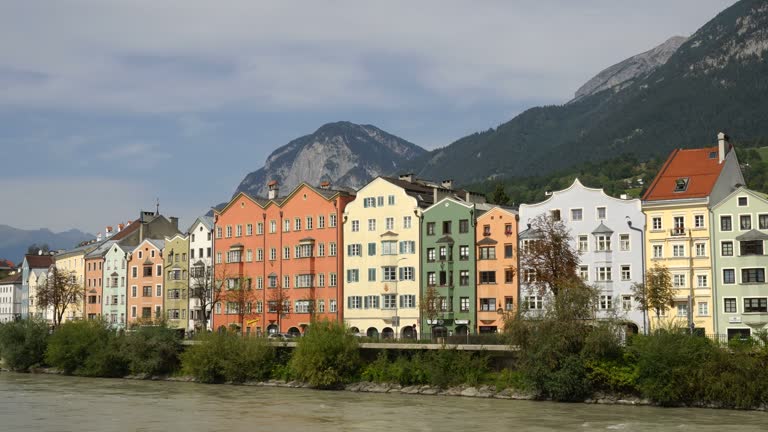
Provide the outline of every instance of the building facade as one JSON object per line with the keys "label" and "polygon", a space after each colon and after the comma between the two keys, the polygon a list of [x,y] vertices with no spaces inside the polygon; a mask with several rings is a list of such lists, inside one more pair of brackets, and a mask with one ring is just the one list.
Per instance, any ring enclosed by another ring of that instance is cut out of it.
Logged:
{"label": "building facade", "polygon": [[37,287],[42,273],[47,274],[50,267],[54,262],[53,256],[49,254],[39,254],[37,255],[25,255],[24,259],[21,266],[22,272],[21,307],[21,315],[22,319],[32,316],[40,317],[42,312],[36,306]]}
{"label": "building facade", "polygon": [[[211,330],[210,321],[212,303],[213,265],[213,218],[208,216],[201,216],[195,221],[188,230],[189,242],[189,282],[190,292],[188,322],[188,329],[192,331],[201,331],[204,314],[205,314],[207,330]],[[200,298],[201,294],[206,297],[206,310],[203,310]]]}
{"label": "building facade", "polygon": [[127,280],[128,276],[127,263],[128,250],[115,241],[105,253],[102,278],[103,280],[103,304],[102,313],[105,320],[114,328],[121,329],[125,328],[127,321]]}
{"label": "building facade", "polygon": [[[664,266],[670,271],[675,292],[674,306],[664,311],[658,321],[682,325],[699,334],[711,334],[715,332],[712,287],[713,273],[710,208],[715,205],[735,190],[737,186],[745,183],[735,152],[724,134],[720,133],[718,137],[718,146],[698,149],[677,149],[672,152],[642,198],[643,211],[646,216],[646,267],[651,268],[655,263]],[[649,321],[652,328],[656,323],[655,314],[651,314]]]}
{"label": "building facade", "polygon": [[164,319],[163,309],[164,277],[163,269],[164,262],[162,253],[165,245],[164,240],[146,239],[137,246],[130,252],[127,262],[128,271],[127,285],[129,289],[127,300],[128,315],[127,320],[128,325],[153,323]]}
{"label": "building facade", "polygon": [[0,280],[0,323],[11,322],[21,318],[21,297],[22,273],[17,271],[6,276]]}
{"label": "building facade", "polygon": [[100,319],[102,316],[102,305],[106,301],[103,297],[104,281],[104,256],[114,243],[113,241],[103,241],[93,250],[85,255],[85,293],[84,297],[85,309],[85,317],[88,319]]}
{"label": "building facade", "polygon": [[755,331],[765,330],[768,325],[768,287],[765,276],[768,260],[765,247],[765,243],[768,238],[768,199],[765,195],[748,189],[742,186],[712,208],[712,213],[710,229],[712,236],[712,255],[714,259],[713,291],[715,299],[713,309],[715,320],[714,324],[717,334],[725,336],[729,339],[750,337]]}
{"label": "building facade", "polygon": [[512,316],[517,299],[518,291],[518,259],[517,250],[518,216],[517,211],[496,206],[479,216],[475,227],[477,267],[477,325],[475,330],[479,333],[494,333],[503,331],[505,320]]}
{"label": "building facade", "polygon": [[[595,287],[599,292],[597,319],[615,317],[624,321],[631,333],[645,332],[647,320],[633,297],[632,285],[644,281],[643,235],[644,217],[639,199],[620,199],[609,196],[601,189],[586,187],[576,178],[572,185],[564,190],[552,192],[549,198],[537,204],[521,204],[520,209],[520,220],[527,224],[540,215],[546,215],[557,221],[561,221],[570,232],[572,240],[571,246],[579,252],[580,260],[579,274],[586,283]],[[547,298],[530,284],[521,282],[521,293],[528,309],[535,310],[544,307]],[[523,280],[528,280],[531,269],[522,268]]]}
{"label": "building facade", "polygon": [[172,237],[166,237],[163,254],[164,258],[165,292],[165,313],[168,327],[187,330],[188,325],[189,303],[189,260],[188,256],[189,248],[189,237],[185,235],[176,235]]}

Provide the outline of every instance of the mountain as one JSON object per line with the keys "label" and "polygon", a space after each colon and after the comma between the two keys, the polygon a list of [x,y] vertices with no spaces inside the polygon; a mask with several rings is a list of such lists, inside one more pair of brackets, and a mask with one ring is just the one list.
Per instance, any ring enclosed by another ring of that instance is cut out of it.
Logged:
{"label": "mountain", "polygon": [[387,174],[400,170],[404,163],[428,152],[422,148],[371,125],[360,125],[348,122],[337,122],[324,125],[312,134],[300,137],[277,149],[268,157],[263,168],[248,174],[237,188],[236,193],[243,191],[259,196],[265,196],[267,192],[267,183],[272,180],[278,180],[280,191],[286,194],[303,181],[316,186],[325,181],[329,181],[332,185],[359,188],[378,175]]}
{"label": "mountain", "polygon": [[654,48],[641,54],[636,55],[607,68],[588,81],[575,92],[575,100],[609,89],[619,90],[623,87],[632,83],[635,79],[644,77],[658,67],[666,63],[671,56],[688,38],[680,36],[675,36]]}
{"label": "mountain", "polygon": [[565,105],[532,108],[496,128],[467,136],[410,162],[408,168],[424,178],[452,178],[462,184],[505,178],[553,173],[586,161],[599,161],[625,154],[633,154],[642,160],[665,155],[674,148],[712,145],[719,130],[731,134],[735,141],[764,139],[768,134],[768,7],[767,0],[742,0],[723,11],[688,38],[665,62],[648,73],[610,89],[589,93]]}
{"label": "mountain", "polygon": [[92,240],[94,236],[75,229],[73,229],[63,232],[55,233],[47,229],[29,230],[18,229],[7,225],[0,225],[0,258],[5,258],[10,260],[17,264],[20,264],[27,249],[30,245],[35,244],[41,245],[47,244],[51,250],[62,249],[69,249],[74,247],[81,242],[87,240]]}

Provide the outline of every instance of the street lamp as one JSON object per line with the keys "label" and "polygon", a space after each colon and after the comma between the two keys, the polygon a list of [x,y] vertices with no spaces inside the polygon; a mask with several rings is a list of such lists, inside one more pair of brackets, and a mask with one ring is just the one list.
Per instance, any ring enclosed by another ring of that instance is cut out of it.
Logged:
{"label": "street lamp", "polygon": [[642,229],[633,227],[632,222],[629,216],[626,216],[627,226],[632,230],[636,231],[640,233],[641,241],[641,260],[643,292],[643,296],[646,302],[646,307],[642,309],[643,319],[643,331],[644,335],[648,335],[647,322],[647,313],[646,284],[646,263],[644,235],[644,230]]}

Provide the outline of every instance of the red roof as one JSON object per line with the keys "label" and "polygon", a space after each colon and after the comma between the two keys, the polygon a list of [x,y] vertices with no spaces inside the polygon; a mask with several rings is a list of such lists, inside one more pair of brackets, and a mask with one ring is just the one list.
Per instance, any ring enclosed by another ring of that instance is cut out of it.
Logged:
{"label": "red roof", "polygon": [[[704,198],[709,196],[726,162],[719,163],[718,152],[718,146],[696,149],[677,149],[672,152],[666,161],[643,197],[643,201],[668,200],[690,198]],[[675,191],[679,181],[687,182],[685,189],[681,191]]]}
{"label": "red roof", "polygon": [[26,255],[25,257],[30,268],[47,268],[54,264],[54,257],[50,255]]}
{"label": "red roof", "polygon": [[16,267],[14,263],[9,260],[5,259],[0,259],[0,268],[10,268],[12,269]]}
{"label": "red roof", "polygon": [[131,223],[121,230],[110,237],[110,240],[120,240],[126,237],[131,233],[137,230],[141,222],[137,221],[136,223]]}

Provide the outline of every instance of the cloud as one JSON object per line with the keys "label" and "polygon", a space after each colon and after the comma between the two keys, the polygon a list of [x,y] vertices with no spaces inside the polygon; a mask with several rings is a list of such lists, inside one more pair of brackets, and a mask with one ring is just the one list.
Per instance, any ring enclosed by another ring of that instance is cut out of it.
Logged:
{"label": "cloud", "polygon": [[0,22],[0,40],[24,42],[0,44],[0,106],[149,113],[191,113],[236,108],[264,111],[312,110],[338,108],[396,109],[402,105],[508,103],[523,100],[566,101],[575,89],[600,69],[651,47],[675,34],[690,33],[734,0],[650,0],[641,4],[610,1],[503,1],[473,2],[446,1],[334,2],[259,2],[236,0],[225,3],[184,0],[85,1],[49,2],[43,10],[37,2],[14,0],[5,2]]}

